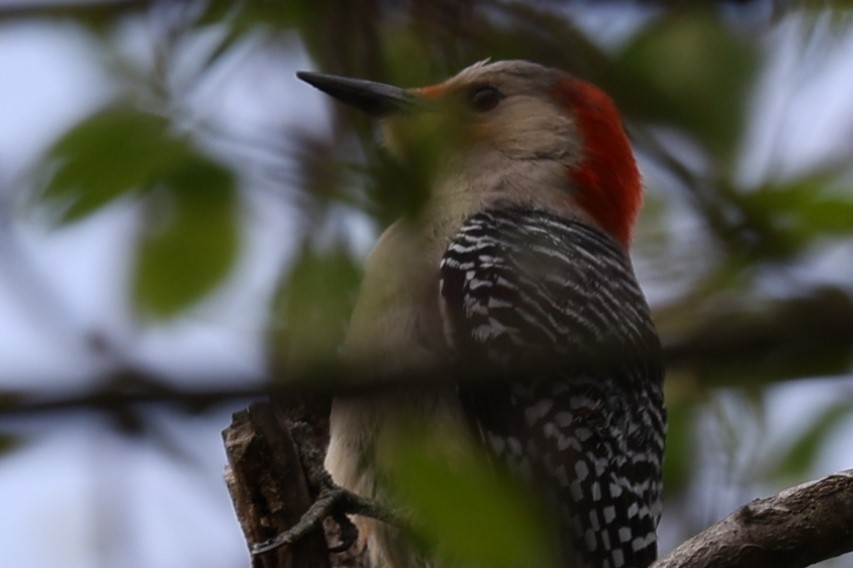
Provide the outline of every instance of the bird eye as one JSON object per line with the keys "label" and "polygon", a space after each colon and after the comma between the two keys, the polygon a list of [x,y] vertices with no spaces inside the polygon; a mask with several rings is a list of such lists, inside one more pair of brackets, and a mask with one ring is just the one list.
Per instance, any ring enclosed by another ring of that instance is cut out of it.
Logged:
{"label": "bird eye", "polygon": [[473,89],[469,96],[470,103],[475,110],[479,112],[485,112],[495,108],[504,96],[498,89],[492,86],[480,86]]}

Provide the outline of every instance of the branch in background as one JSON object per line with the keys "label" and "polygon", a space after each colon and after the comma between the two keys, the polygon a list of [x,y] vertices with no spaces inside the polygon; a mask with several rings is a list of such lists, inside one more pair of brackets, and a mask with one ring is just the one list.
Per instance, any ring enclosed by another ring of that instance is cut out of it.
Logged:
{"label": "branch in background", "polygon": [[151,3],[151,0],[94,0],[81,2],[77,1],[57,2],[53,3],[43,2],[30,2],[22,1],[17,3],[11,2],[3,4],[0,8],[0,20],[6,20],[30,18],[52,18],[61,17],[94,18],[114,18],[125,13],[130,10],[141,8]]}
{"label": "branch in background", "polygon": [[772,497],[755,500],[742,507],[728,517],[687,541],[656,563],[652,568],[800,568],[853,551],[853,468],[788,489]]}
{"label": "branch in background", "polygon": [[[733,382],[755,384],[799,377],[843,375],[848,373],[853,335],[853,302],[844,291],[833,288],[822,288],[803,298],[780,301],[778,305],[760,313],[727,312],[707,321],[700,327],[690,332],[664,337],[664,360],[670,373],[690,373],[709,388]],[[133,369],[117,371],[96,389],[59,395],[41,396],[36,393],[0,392],[0,416],[22,416],[63,411],[92,410],[114,412],[145,404],[172,404],[194,413],[215,405],[268,396],[290,399],[304,395],[337,396],[357,395],[403,388],[407,390],[421,388],[428,392],[441,388],[442,380],[477,380],[477,372],[464,369],[432,370],[420,374],[406,373],[405,380],[391,376],[381,380],[352,368],[326,366],[323,370],[271,377],[266,385],[236,377],[232,385],[192,388],[176,385],[174,380]],[[183,384],[205,385],[200,378]]]}
{"label": "branch in background", "polygon": [[[720,386],[728,384],[758,384],[801,377],[849,374],[851,350],[853,343],[853,300],[844,290],[831,287],[818,287],[801,297],[768,302],[756,307],[734,306],[716,313],[700,315],[702,324],[688,331],[662,334],[665,346],[664,359],[668,370],[692,373],[708,386]],[[662,321],[694,320],[698,315],[682,304],[659,315]]]}

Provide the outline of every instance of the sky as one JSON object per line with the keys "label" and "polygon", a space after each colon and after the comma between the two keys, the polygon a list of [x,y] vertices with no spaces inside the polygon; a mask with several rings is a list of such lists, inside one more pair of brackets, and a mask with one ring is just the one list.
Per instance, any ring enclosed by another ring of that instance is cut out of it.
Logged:
{"label": "sky", "polygon": [[[295,221],[293,212],[274,195],[255,192],[246,207],[247,255],[222,289],[174,324],[140,328],[128,316],[126,258],[135,220],[132,210],[119,204],[75,226],[52,232],[37,220],[7,219],[0,206],[0,388],[62,390],[89,385],[98,374],[126,361],[168,375],[260,381],[264,355],[258,343],[269,298],[288,255],[288,232]],[[243,400],[191,418],[160,408],[146,410],[162,436],[126,438],[117,435],[103,416],[82,412],[14,421],[0,417],[0,428],[20,434],[27,443],[0,460],[0,565],[25,568],[46,566],[156,568],[202,565],[212,568],[246,565],[245,547],[221,477],[225,459],[219,434]],[[104,72],[94,45],[72,25],[30,22],[0,25],[0,198],[16,204],[41,152],[64,130],[114,96],[121,87]],[[767,174],[788,175],[853,146],[853,33],[846,33],[818,64],[795,49],[796,22],[783,23],[768,38],[770,62],[756,92],[753,124],[745,140],[744,184],[756,183]],[[253,138],[270,120],[303,128],[329,129],[328,100],[293,78],[295,70],[313,66],[296,46],[292,58],[272,65],[250,52],[238,55],[187,101],[237,137]],[[766,434],[769,448],[837,399],[838,379],[792,382],[769,389]],[[853,422],[828,441],[813,473],[819,475],[853,466],[849,441]],[[144,30],[129,26],[123,30],[123,47],[143,59],[151,49]],[[109,355],[91,353],[81,339],[96,332],[116,341]],[[591,17],[583,25],[609,29],[614,38],[631,30],[631,23]],[[366,249],[374,235],[370,226],[355,224],[351,230],[360,250]],[[846,270],[824,276],[853,284],[852,261]],[[737,506],[742,494],[717,507]],[[170,439],[171,451],[164,451],[163,440]]]}
{"label": "sky", "polygon": [[[245,400],[194,419],[163,410],[154,420],[175,447],[175,455],[166,455],[157,441],[118,438],[102,417],[85,412],[22,421],[0,421],[27,441],[21,449],[3,457],[0,467],[0,565],[24,568],[42,566],[96,567],[245,566],[245,546],[222,479],[225,458],[219,433]],[[83,223],[54,232],[37,222],[6,225],[14,238],[0,261],[0,388],[43,389],[49,392],[84,387],[118,362],[92,353],[83,344],[83,336],[97,331],[120,343],[115,349],[121,359],[164,374],[230,381],[235,376],[260,379],[262,354],[257,340],[267,300],[281,268],[290,213],[271,202],[252,206],[246,258],[223,289],[177,324],[139,330],[128,320],[125,293],[128,278],[121,268],[127,255],[134,219],[131,209],[115,206]],[[12,188],[29,174],[39,154],[64,130],[108,100],[117,88],[103,72],[87,38],[70,26],[50,24],[0,25],[0,78],[6,78],[0,91],[0,179],[6,199],[17,200]],[[215,97],[213,112],[246,128],[263,120],[257,109],[277,103],[291,109],[301,94],[281,87],[302,60],[285,63],[275,77],[258,77],[259,68],[234,69],[220,96]],[[326,119],[321,101],[312,99],[287,118],[322,126]]]}

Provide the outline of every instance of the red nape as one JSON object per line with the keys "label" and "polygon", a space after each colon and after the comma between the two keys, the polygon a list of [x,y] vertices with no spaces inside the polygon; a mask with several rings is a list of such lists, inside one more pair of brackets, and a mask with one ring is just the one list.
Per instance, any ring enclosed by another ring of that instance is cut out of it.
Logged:
{"label": "red nape", "polygon": [[579,165],[571,169],[570,174],[579,191],[577,202],[599,224],[627,248],[630,243],[632,231],[642,200],[642,187],[640,177],[629,141],[622,125],[621,117],[611,99],[597,87],[574,78],[563,78],[556,84],[553,95],[561,104],[566,105],[576,120],[583,139],[584,155]]}

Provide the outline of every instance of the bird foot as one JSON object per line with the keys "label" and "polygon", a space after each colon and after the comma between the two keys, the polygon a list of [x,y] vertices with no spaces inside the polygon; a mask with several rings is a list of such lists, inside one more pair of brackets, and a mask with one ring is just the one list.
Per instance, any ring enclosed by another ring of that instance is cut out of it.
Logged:
{"label": "bird foot", "polygon": [[333,486],[323,489],[318,497],[295,525],[286,531],[270,539],[252,545],[251,550],[252,555],[258,555],[295,542],[314,530],[322,527],[324,519],[332,516],[341,528],[342,542],[329,550],[336,552],[346,550],[354,543],[357,537],[357,533],[355,528],[346,516],[347,503],[356,496],[350,492],[338,486]]}
{"label": "bird foot", "polygon": [[309,443],[304,443],[306,434],[301,423],[291,424],[289,429],[300,455],[307,480],[317,497],[313,503],[294,526],[272,538],[251,545],[251,555],[256,556],[295,542],[316,529],[322,529],[325,518],[331,517],[340,529],[340,542],[330,547],[330,552],[342,552],[348,550],[358,538],[358,531],[348,516],[353,514],[370,517],[388,523],[403,526],[404,522],[399,516],[384,506],[359,496],[335,483],[323,466],[322,455]]}

